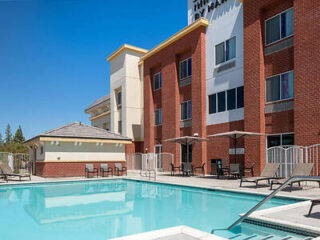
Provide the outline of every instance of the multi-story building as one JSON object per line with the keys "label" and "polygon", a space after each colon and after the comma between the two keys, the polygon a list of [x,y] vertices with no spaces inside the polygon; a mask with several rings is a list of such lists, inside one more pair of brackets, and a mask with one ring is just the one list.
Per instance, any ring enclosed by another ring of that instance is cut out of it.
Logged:
{"label": "multi-story building", "polygon": [[92,126],[100,128],[107,130],[110,130],[110,117],[111,113],[110,102],[110,95],[107,95],[97,100],[88,107],[85,109],[85,113],[90,114],[89,120],[90,120]]}
{"label": "multi-story building", "polygon": [[106,59],[110,62],[110,93],[111,115],[111,131],[130,138],[134,142],[130,145],[126,145],[126,153],[142,152],[143,150],[143,84],[141,76],[142,67],[137,65],[141,56],[147,52],[147,50],[126,44],[125,44],[117,50]]}
{"label": "multi-story building", "polygon": [[[255,162],[255,172],[259,173],[265,164],[266,156],[266,148],[281,145],[309,145],[319,143],[320,109],[316,103],[320,100],[319,62],[320,58],[315,52],[320,41],[319,34],[320,21],[317,12],[320,8],[320,2],[304,0],[266,0],[260,1],[248,0],[243,3],[236,0],[221,0],[217,1],[203,0],[188,0],[188,26],[142,56],[140,62],[144,67],[144,147],[150,152],[169,152],[174,154],[176,164],[186,160],[185,149],[179,145],[165,142],[165,139],[197,134],[202,137],[217,133],[234,130],[239,130],[262,133],[266,135],[245,138],[238,142],[237,151],[241,155],[236,159],[249,167]],[[197,166],[207,162],[206,170],[210,171],[209,160],[217,158],[233,159],[233,141],[219,138],[207,142],[196,143],[189,151],[193,164]]]}

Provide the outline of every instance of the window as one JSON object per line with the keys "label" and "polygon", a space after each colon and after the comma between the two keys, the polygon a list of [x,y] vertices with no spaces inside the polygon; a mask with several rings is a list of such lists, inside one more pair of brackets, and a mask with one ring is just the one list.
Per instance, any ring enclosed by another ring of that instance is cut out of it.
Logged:
{"label": "window", "polygon": [[237,88],[231,89],[214,94],[208,96],[209,106],[209,111],[208,109],[209,114],[213,114],[219,112],[223,112],[227,110],[233,110],[239,108],[243,108],[244,106],[244,90],[243,86]]}
{"label": "window", "polygon": [[155,126],[162,125],[162,109],[158,109],[154,111],[154,124]]}
{"label": "window", "polygon": [[293,19],[293,8],[291,8],[265,21],[265,33],[266,37],[265,42],[266,40],[266,45],[273,43],[285,38],[293,35],[294,31],[293,26],[294,26]]}
{"label": "window", "polygon": [[161,89],[162,85],[162,76],[161,72],[154,74],[153,77],[153,89],[156,90]]}
{"label": "window", "polygon": [[40,154],[42,155],[44,151],[44,147],[42,145],[40,148]]}
{"label": "window", "polygon": [[266,102],[270,102],[288,99],[290,99],[294,97],[294,72],[292,71],[290,72],[289,72],[274,76],[266,79]]}
{"label": "window", "polygon": [[120,91],[116,93],[116,97],[117,103],[118,108],[121,107],[122,103],[122,95],[121,91]]}
{"label": "window", "polygon": [[212,114],[217,112],[216,105],[216,94],[212,94],[214,95],[210,95],[209,98],[209,114]]}
{"label": "window", "polygon": [[284,134],[272,135],[267,136],[267,146],[268,148],[278,146],[289,146],[294,145],[294,134],[290,134],[292,133],[288,134]]}
{"label": "window", "polygon": [[179,71],[180,80],[182,80],[191,76],[192,74],[192,69],[191,58],[189,58],[185,60],[180,62]]}
{"label": "window", "polygon": [[225,91],[221,92],[219,92],[218,95],[218,112],[222,112],[226,110],[226,104]]}
{"label": "window", "polygon": [[190,120],[192,117],[192,113],[191,100],[184,102],[181,103],[181,120]]}
{"label": "window", "polygon": [[121,134],[122,134],[122,121],[120,121],[122,120],[118,121],[118,133]]}
{"label": "window", "polygon": [[230,39],[217,45],[216,46],[216,65],[220,64],[235,58],[236,56],[236,37],[234,37]]}

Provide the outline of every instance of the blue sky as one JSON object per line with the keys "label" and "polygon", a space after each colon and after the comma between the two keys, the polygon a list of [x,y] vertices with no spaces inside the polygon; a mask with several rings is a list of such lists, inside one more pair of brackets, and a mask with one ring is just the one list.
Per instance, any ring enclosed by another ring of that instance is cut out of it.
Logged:
{"label": "blue sky", "polygon": [[97,99],[109,93],[109,65],[105,58],[124,43],[128,43],[143,48],[150,49],[187,25],[187,0],[160,1],[140,0],[35,0],[6,1],[0,0],[0,132],[4,136],[5,127],[9,122],[14,132],[20,123],[26,138],[34,136],[41,132],[75,121],[89,123],[88,118],[83,109]]}

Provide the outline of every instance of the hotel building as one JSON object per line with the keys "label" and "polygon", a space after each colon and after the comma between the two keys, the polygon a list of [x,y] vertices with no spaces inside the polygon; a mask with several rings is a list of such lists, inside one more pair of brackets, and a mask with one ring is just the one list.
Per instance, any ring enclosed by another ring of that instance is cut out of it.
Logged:
{"label": "hotel building", "polygon": [[107,95],[97,100],[88,107],[85,109],[85,113],[90,114],[89,120],[90,120],[92,126],[104,129],[109,131],[110,129],[110,115],[111,111],[110,106],[110,95]]}
{"label": "hotel building", "polygon": [[[165,139],[196,134],[202,137],[226,131],[239,130],[262,133],[267,136],[248,137],[238,142],[237,151],[241,155],[237,160],[248,167],[255,161],[255,173],[258,174],[264,166],[266,159],[266,148],[281,145],[309,145],[319,143],[320,115],[320,91],[319,71],[320,55],[314,52],[318,48],[320,36],[319,1],[299,0],[265,0],[259,1],[247,0],[243,3],[236,0],[222,0],[218,1],[202,0],[188,0],[188,26],[142,56],[140,62],[143,66],[144,98],[144,148],[150,152],[168,152],[174,154],[176,166],[186,159],[185,149],[176,144],[164,142]],[[233,141],[221,138],[206,142],[196,143],[189,153],[194,167],[206,162],[206,171],[210,173],[210,160],[224,158],[232,162],[234,149]]]}

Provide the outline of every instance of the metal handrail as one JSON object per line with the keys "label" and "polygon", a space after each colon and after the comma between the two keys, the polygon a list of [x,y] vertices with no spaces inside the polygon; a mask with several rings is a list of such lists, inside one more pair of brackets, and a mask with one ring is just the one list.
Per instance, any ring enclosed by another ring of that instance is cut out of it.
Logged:
{"label": "metal handrail", "polygon": [[280,191],[293,182],[300,181],[319,181],[320,183],[320,177],[306,176],[293,176],[288,179],[281,185],[252,208],[226,229],[226,230],[230,230],[237,225],[243,221],[251,214],[274,196]]}

